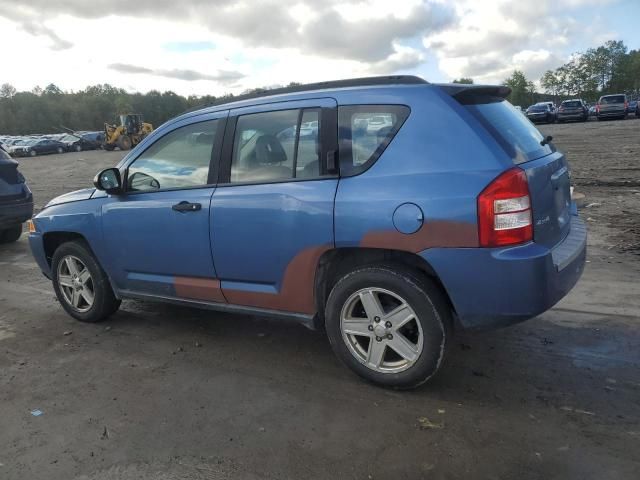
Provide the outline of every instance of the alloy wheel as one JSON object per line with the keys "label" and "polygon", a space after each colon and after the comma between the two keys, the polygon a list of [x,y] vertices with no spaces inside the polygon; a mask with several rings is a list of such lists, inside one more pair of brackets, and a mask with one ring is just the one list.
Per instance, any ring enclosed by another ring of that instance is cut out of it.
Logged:
{"label": "alloy wheel", "polygon": [[351,354],[360,362],[372,370],[382,373],[396,373],[406,370],[416,363],[422,353],[424,337],[422,327],[416,314],[407,301],[397,294],[383,288],[365,288],[353,293],[346,301],[341,312],[341,330],[343,339]]}
{"label": "alloy wheel", "polygon": [[79,312],[87,312],[93,305],[95,298],[95,291],[92,277],[86,265],[78,258],[71,255],[67,255],[60,260],[57,271],[57,280],[59,288],[65,301],[75,310]]}

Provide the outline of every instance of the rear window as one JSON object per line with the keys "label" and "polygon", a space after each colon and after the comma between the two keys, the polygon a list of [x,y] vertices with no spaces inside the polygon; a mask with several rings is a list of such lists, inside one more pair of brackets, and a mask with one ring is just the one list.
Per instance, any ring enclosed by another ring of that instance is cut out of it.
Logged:
{"label": "rear window", "polygon": [[566,102],[562,102],[562,104],[564,107],[571,108],[576,108],[581,106],[581,103],[578,101],[564,101]]}
{"label": "rear window", "polygon": [[607,96],[601,97],[600,102],[602,104],[613,104],[624,103],[625,101],[625,96],[623,95],[614,95],[610,96]]}
{"label": "rear window", "polygon": [[529,111],[536,112],[544,112],[548,110],[549,109],[548,105],[535,105],[531,107],[530,107]]}
{"label": "rear window", "polygon": [[507,101],[500,98],[480,96],[470,98],[471,103],[467,102],[465,108],[484,126],[516,164],[522,163],[542,157],[554,152],[549,144],[542,146],[540,142],[545,138],[533,124]]}
{"label": "rear window", "polygon": [[352,106],[340,106],[338,111],[339,123],[339,151],[341,174],[345,176],[355,175],[364,171],[372,165],[383,152],[394,137],[410,113],[409,107],[401,105],[354,105]]}

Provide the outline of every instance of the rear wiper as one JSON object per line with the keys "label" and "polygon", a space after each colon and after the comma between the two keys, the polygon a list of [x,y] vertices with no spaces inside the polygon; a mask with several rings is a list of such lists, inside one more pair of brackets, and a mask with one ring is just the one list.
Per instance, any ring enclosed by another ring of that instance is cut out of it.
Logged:
{"label": "rear wiper", "polygon": [[543,146],[544,146],[550,143],[553,139],[554,138],[550,135],[549,135],[544,138],[544,139],[540,141],[540,145]]}

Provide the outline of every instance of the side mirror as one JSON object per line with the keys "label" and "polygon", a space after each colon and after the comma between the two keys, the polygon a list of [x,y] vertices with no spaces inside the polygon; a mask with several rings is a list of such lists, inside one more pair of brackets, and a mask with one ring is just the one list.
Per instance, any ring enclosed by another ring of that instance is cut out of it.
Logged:
{"label": "side mirror", "polygon": [[122,188],[121,176],[119,170],[115,168],[110,168],[102,171],[95,176],[93,183],[96,189],[104,191],[108,193],[120,193]]}

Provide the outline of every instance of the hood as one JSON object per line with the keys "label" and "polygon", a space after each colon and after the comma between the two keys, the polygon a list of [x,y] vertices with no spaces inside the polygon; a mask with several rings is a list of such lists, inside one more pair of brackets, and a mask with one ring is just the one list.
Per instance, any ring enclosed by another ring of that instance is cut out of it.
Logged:
{"label": "hood", "polygon": [[95,191],[95,188],[87,188],[64,194],[53,199],[46,204],[44,208],[65,203],[66,203],[90,199]]}

